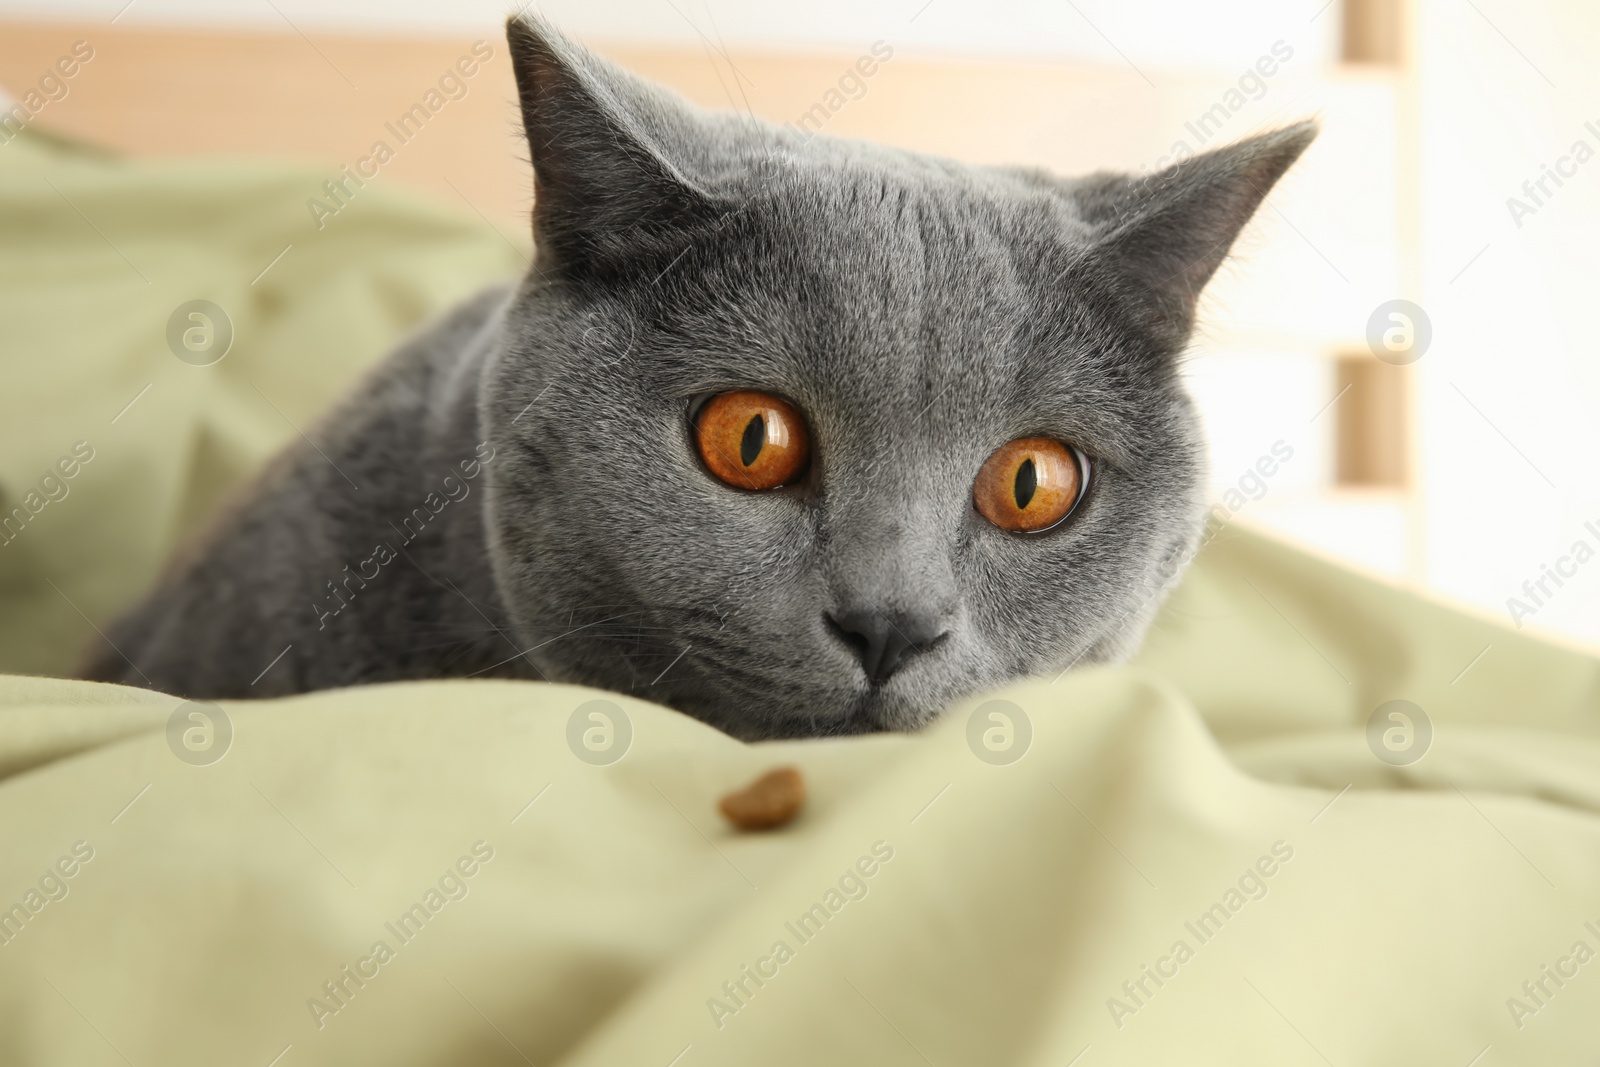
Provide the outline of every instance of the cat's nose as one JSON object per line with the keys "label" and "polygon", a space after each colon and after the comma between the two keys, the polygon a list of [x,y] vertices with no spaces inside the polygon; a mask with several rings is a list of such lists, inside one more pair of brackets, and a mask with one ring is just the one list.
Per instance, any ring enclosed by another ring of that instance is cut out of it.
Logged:
{"label": "cat's nose", "polygon": [[911,656],[938,643],[948,632],[948,616],[944,613],[891,611],[885,612],[862,607],[827,613],[827,619],[838,636],[855,651],[869,680],[876,685],[882,684]]}

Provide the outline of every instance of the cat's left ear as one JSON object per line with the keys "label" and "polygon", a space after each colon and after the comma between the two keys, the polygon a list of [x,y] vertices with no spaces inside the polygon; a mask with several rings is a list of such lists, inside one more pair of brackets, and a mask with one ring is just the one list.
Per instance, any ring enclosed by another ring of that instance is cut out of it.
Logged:
{"label": "cat's left ear", "polygon": [[1072,191],[1081,214],[1095,232],[1086,263],[1096,275],[1111,274],[1116,291],[1123,294],[1158,342],[1174,352],[1187,343],[1199,294],[1224,260],[1237,237],[1268,192],[1315,138],[1318,130],[1314,121],[1306,121],[1190,158],[1158,172],[1142,176],[1105,175],[1088,178]]}

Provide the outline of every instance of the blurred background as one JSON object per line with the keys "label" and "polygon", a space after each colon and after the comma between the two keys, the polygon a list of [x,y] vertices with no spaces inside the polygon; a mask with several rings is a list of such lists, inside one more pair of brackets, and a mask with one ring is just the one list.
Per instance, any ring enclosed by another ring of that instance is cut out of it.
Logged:
{"label": "blurred background", "polygon": [[[1188,371],[1210,432],[1213,495],[1229,517],[1265,526],[1330,555],[1516,622],[1589,644],[1600,641],[1600,482],[1587,464],[1600,453],[1600,370],[1589,325],[1600,274],[1600,68],[1600,8],[1586,0],[910,0],[823,0],[803,5],[762,0],[549,0],[537,8],[594,49],[708,107],[747,109],[764,118],[983,163],[1037,163],[1068,174],[1107,168],[1142,170],[1309,115],[1321,116],[1324,134],[1270,199],[1209,291]],[[526,247],[531,193],[501,29],[508,5],[490,0],[0,0],[0,81],[12,123],[140,156],[292,157],[336,173],[357,161],[480,39],[493,49],[461,99],[448,102],[372,180],[414,188],[489,221],[512,243]],[[93,51],[69,79],[41,83],[79,41]]]}

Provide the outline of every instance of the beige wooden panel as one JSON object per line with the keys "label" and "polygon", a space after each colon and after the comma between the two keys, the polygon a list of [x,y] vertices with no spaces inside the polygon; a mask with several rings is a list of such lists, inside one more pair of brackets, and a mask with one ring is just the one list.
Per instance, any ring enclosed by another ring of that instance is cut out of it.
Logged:
{"label": "beige wooden panel", "polygon": [[[0,22],[0,83],[18,96],[31,87],[82,39],[95,53],[68,82],[66,98],[48,104],[35,118],[36,126],[95,141],[135,155],[210,153],[298,156],[321,162],[332,172],[365,156],[379,138],[398,149],[382,178],[465,198],[485,213],[504,218],[526,213],[531,188],[513,102],[513,79],[503,39],[486,37],[479,51],[491,50],[459,100],[447,100],[418,136],[401,146],[390,128],[474,48],[472,39],[373,38],[317,34],[171,30],[136,27]],[[1029,162],[1073,171],[1114,163],[1131,164],[1183,119],[1164,115],[1172,93],[1157,94],[1130,69],[1011,63],[942,62],[894,56],[863,78],[855,65],[871,44],[863,41],[862,54],[793,55],[618,47],[597,48],[626,66],[709,107],[737,107],[778,122],[795,121],[818,105],[837,104],[825,128],[831,134],[875,139],[979,162]]]}

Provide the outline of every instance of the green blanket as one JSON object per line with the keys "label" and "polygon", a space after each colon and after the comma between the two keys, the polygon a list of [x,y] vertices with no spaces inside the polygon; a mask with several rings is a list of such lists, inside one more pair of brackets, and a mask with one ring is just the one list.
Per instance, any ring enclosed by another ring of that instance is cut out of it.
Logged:
{"label": "green blanket", "polygon": [[[431,207],[374,184],[319,232],[304,207],[324,175],[255,163],[130,164],[28,135],[0,148],[1,505],[26,511],[0,550],[0,842],[0,1064],[643,1064],[1334,1064],[1593,1064],[1600,1032],[1600,663],[1324,563],[1234,524],[1209,543],[1133,666],[1072,672],[968,700],[923,735],[744,745],[671,711],[611,693],[508,682],[417,683],[199,708],[154,693],[28,676],[67,672],[100,623],[147,584],[176,540],[409,326],[524,264],[524,234],[500,234],[471,210]],[[797,822],[773,834],[737,834],[716,814],[715,798],[780,762],[803,768],[811,797]],[[197,298],[223,307],[235,333],[227,357],[204,367],[178,359],[166,337],[173,310]]]}

